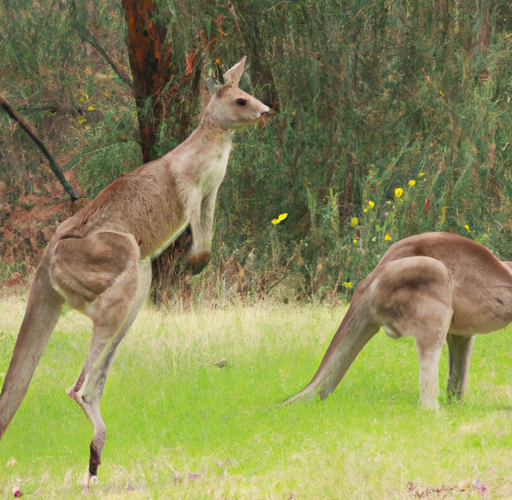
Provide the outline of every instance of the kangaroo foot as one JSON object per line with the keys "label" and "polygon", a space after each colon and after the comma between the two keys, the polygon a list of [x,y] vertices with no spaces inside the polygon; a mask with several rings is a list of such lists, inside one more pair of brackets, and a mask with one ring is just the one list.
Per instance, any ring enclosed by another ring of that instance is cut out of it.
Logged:
{"label": "kangaroo foot", "polygon": [[95,485],[99,483],[99,481],[96,475],[92,475],[89,470],[87,470],[81,483],[82,493],[87,493],[89,488],[89,485]]}

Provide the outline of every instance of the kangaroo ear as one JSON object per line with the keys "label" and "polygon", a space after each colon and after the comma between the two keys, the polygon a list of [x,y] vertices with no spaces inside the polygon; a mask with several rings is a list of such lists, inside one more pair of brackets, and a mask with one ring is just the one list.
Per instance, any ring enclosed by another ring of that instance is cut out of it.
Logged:
{"label": "kangaroo ear", "polygon": [[247,56],[244,56],[237,64],[230,69],[223,75],[225,83],[234,82],[237,86],[243,73]]}
{"label": "kangaroo ear", "polygon": [[212,77],[209,77],[206,83],[208,90],[212,96],[223,86],[214,78]]}

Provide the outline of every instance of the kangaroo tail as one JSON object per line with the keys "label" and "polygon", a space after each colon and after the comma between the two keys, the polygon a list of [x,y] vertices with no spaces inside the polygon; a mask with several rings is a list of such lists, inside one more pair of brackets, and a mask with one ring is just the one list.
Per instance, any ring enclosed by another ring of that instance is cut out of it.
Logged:
{"label": "kangaroo tail", "polygon": [[6,375],[0,396],[0,440],[25,396],[35,369],[54,329],[63,306],[64,300],[51,286],[49,274],[49,268],[43,260],[37,271],[30,292],[26,312],[16,342],[8,371]]}
{"label": "kangaroo tail", "polygon": [[318,394],[322,400],[335,390],[356,357],[366,344],[378,331],[380,326],[374,317],[372,301],[368,299],[371,294],[367,283],[361,283],[341,324],[330,344],[317,371],[309,384],[296,394],[284,402],[283,405],[290,404],[298,400],[310,400]]}

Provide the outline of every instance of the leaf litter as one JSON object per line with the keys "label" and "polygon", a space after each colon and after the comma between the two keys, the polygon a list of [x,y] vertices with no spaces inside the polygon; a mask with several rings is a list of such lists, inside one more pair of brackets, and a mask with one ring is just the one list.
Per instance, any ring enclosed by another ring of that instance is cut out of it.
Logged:
{"label": "leaf litter", "polygon": [[458,492],[462,493],[474,489],[481,497],[485,497],[489,492],[488,488],[478,479],[473,480],[465,480],[461,481],[456,485],[429,486],[425,488],[412,481],[408,483],[407,488],[408,493],[414,498],[426,498],[433,494],[445,492]]}

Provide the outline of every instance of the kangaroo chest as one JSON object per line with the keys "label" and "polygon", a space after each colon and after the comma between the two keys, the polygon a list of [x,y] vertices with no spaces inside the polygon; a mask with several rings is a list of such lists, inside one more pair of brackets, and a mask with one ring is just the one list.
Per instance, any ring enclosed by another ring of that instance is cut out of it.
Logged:
{"label": "kangaroo chest", "polygon": [[201,190],[203,197],[219,187],[225,175],[228,160],[231,149],[231,141],[224,141],[212,150],[201,162],[202,163],[201,168],[198,169],[198,173],[195,184]]}
{"label": "kangaroo chest", "polygon": [[231,148],[231,141],[225,140],[211,148],[201,151],[189,151],[187,168],[178,175],[171,175],[172,179],[177,182],[177,192],[172,197],[177,196],[177,203],[169,201],[174,210],[181,214],[176,217],[176,212],[169,217],[165,235],[150,252],[152,260],[157,257],[182,233],[191,220],[193,213],[200,214],[203,201],[209,196],[216,192],[224,177]]}

